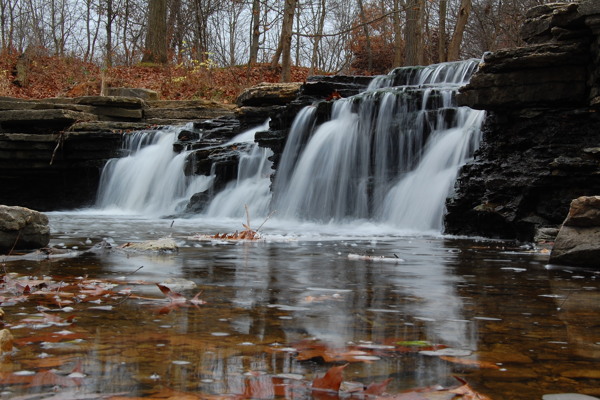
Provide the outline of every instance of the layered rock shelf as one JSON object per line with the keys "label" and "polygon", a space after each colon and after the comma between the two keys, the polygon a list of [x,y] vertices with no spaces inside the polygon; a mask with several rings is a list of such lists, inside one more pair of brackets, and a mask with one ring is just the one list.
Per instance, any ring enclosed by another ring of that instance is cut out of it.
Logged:
{"label": "layered rock shelf", "polygon": [[[44,211],[88,206],[94,201],[101,171],[107,160],[121,155],[122,137],[133,131],[152,128],[168,124],[182,124],[191,121],[202,121],[234,114],[234,106],[203,100],[189,101],[165,101],[146,99],[138,97],[112,96],[93,96],[89,97],[30,100],[0,98],[0,200],[0,204],[25,206]],[[127,94],[139,94],[138,90],[123,92]]]}
{"label": "layered rock shelf", "polygon": [[456,193],[447,201],[446,232],[454,234],[477,235],[532,241],[541,232],[558,228],[568,213],[571,201],[580,196],[593,196],[600,192],[600,3],[594,0],[584,0],[570,3],[554,3],[535,7],[528,12],[521,36],[529,44],[523,48],[507,49],[485,55],[478,71],[457,97],[459,104],[488,111],[482,144],[473,161],[463,168],[456,185]]}

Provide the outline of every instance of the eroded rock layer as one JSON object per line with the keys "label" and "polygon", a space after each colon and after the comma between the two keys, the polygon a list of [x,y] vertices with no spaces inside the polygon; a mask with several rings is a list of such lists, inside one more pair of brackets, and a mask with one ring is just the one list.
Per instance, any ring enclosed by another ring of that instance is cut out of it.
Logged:
{"label": "eroded rock layer", "polygon": [[530,10],[521,33],[528,46],[486,54],[479,70],[457,97],[460,104],[489,111],[485,124],[483,142],[473,161],[464,167],[457,182],[455,194],[448,200],[445,224],[447,233],[533,240],[538,229],[559,226],[567,215],[572,198],[600,194],[600,50],[600,3],[594,0],[584,0],[576,2],[547,4]]}

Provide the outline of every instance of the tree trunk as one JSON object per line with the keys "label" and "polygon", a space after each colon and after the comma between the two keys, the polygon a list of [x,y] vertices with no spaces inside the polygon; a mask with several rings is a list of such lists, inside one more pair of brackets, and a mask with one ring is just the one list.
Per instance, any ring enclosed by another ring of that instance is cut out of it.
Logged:
{"label": "tree trunk", "polygon": [[166,64],[168,60],[167,51],[167,0],[149,0],[149,11],[144,54],[141,62],[151,63]]}
{"label": "tree trunk", "polygon": [[438,61],[443,62],[447,61],[446,44],[446,24],[447,4],[447,0],[440,0],[439,11],[439,16],[438,39]]}
{"label": "tree trunk", "polygon": [[393,16],[392,16],[394,32],[394,53],[393,66],[397,67],[402,65],[403,50],[402,41],[402,34],[400,12],[400,0],[394,0],[393,5]]}
{"label": "tree trunk", "polygon": [[105,63],[105,67],[108,68],[112,67],[112,58],[113,54],[112,43],[112,34],[113,12],[113,4],[112,0],[107,0],[107,7],[106,11],[107,15],[106,26],[105,33],[106,31],[106,48]]}
{"label": "tree trunk", "polygon": [[358,8],[359,6],[360,18],[363,29],[363,32],[365,36],[365,41],[367,53],[367,68],[370,73],[372,69],[373,61],[372,50],[370,37],[368,24],[367,23],[362,0],[357,0]]}
{"label": "tree trunk", "polygon": [[324,28],[324,24],[326,11],[326,0],[321,0],[320,3],[319,20],[317,28],[317,33],[314,39],[311,60],[311,64],[309,72],[309,75],[314,75],[318,62],[318,55],[319,47]]}
{"label": "tree trunk", "polygon": [[422,61],[423,48],[422,43],[422,20],[424,0],[408,0],[407,3],[405,34],[405,56],[404,65],[420,65]]}
{"label": "tree trunk", "polygon": [[453,36],[449,45],[448,52],[448,60],[451,61],[458,60],[460,56],[460,50],[462,42],[464,32],[471,10],[472,3],[471,0],[461,0],[461,2],[457,20]]}
{"label": "tree trunk", "polygon": [[258,56],[260,36],[260,0],[253,0],[252,5],[252,23],[251,42],[250,51],[249,64],[252,65],[256,64],[258,60]]}
{"label": "tree trunk", "polygon": [[294,16],[296,5],[296,0],[285,0],[284,15],[282,25],[281,38],[280,42],[281,46],[282,71],[281,78],[281,82],[290,82],[291,78],[291,45]]}

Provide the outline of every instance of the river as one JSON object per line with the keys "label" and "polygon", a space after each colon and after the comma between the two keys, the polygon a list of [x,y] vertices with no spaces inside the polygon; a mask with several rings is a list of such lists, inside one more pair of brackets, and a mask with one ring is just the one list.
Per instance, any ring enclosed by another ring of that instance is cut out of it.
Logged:
{"label": "river", "polygon": [[[46,296],[30,294],[26,300],[4,307],[4,323],[14,335],[16,351],[2,359],[2,398],[117,398],[123,396],[177,398],[320,398],[309,391],[281,396],[264,385],[276,377],[293,382],[310,382],[333,365],[346,364],[343,382],[359,382],[365,385],[392,377],[386,392],[393,394],[430,386],[452,387],[460,376],[475,390],[494,399],[538,399],[550,393],[581,393],[600,395],[598,382],[600,287],[600,273],[547,265],[547,252],[524,245],[480,239],[411,234],[368,222],[324,225],[269,219],[261,229],[261,240],[238,241],[211,239],[206,236],[240,230],[245,220],[197,218],[169,220],[91,211],[50,213],[53,246],[84,253],[77,256],[2,262],[4,269],[16,279],[32,278],[79,283],[79,302],[49,304]],[[120,252],[115,247],[131,241],[152,240],[167,236],[175,240],[180,250],[166,253]],[[178,282],[187,301],[178,305],[167,301],[155,283]],[[93,301],[80,295],[96,280],[95,286],[108,289]],[[114,249],[88,253],[84,252],[100,241],[110,242]],[[327,398],[346,398],[350,395],[342,391]],[[250,221],[254,229],[264,221]]]}

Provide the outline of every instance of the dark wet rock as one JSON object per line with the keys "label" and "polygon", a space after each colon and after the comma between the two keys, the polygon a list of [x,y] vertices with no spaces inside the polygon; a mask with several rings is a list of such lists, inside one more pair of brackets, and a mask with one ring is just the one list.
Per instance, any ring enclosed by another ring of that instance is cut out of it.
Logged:
{"label": "dark wet rock", "polygon": [[44,247],[49,243],[50,233],[47,216],[45,214],[23,207],[16,206],[12,207],[0,205],[0,253],[6,254],[12,250],[35,249]]}
{"label": "dark wet rock", "polygon": [[[125,133],[155,127],[157,122],[182,124],[194,121],[205,121],[225,115],[232,118],[234,106],[204,100],[186,101],[147,101],[134,97],[102,96],[89,96],[77,98],[54,98],[39,100],[26,100],[2,97],[0,101],[0,189],[0,203],[11,205],[20,205],[44,211],[88,206],[94,203],[102,168],[108,159],[124,155],[122,149],[122,138]],[[214,143],[222,143],[239,132],[239,121],[234,121],[217,133],[213,131],[209,136]],[[180,151],[194,141],[194,137],[180,139]]]}
{"label": "dark wet rock", "polygon": [[553,242],[558,234],[560,228],[552,227],[541,227],[537,229],[533,240],[536,243],[546,243]]}
{"label": "dark wet rock", "polygon": [[342,97],[347,97],[355,95],[365,90],[373,79],[371,76],[355,76],[336,75],[332,76],[313,76],[308,78],[306,82],[302,87],[299,96],[320,99],[326,99],[330,97],[335,93]]}
{"label": "dark wet rock", "polygon": [[479,68],[468,85],[460,89],[457,99],[459,104],[489,111],[483,127],[483,141],[472,162],[468,163],[459,174],[455,191],[447,203],[446,232],[457,234],[480,235],[531,241],[540,228],[558,228],[567,214],[571,200],[580,196],[592,196],[600,193],[600,118],[597,114],[600,103],[600,8],[596,0],[546,4],[530,10],[523,31],[524,38],[530,45],[520,48],[508,49],[486,54]]}
{"label": "dark wet rock", "polygon": [[89,113],[76,111],[65,109],[58,109],[22,110],[6,110],[0,111],[0,132],[29,132],[44,133],[54,131],[60,131],[64,130],[77,121],[93,121],[99,119],[96,115]]}
{"label": "dark wet rock", "polygon": [[183,213],[184,214],[197,214],[203,212],[210,201],[211,197],[209,192],[201,192],[193,195],[190,199]]}
{"label": "dark wet rock", "polygon": [[559,3],[558,2],[538,6],[531,9],[527,12],[525,22],[521,29],[521,37],[528,44],[546,42],[559,39],[553,33],[553,28],[557,27],[573,31],[577,31],[583,29],[583,15],[579,14],[579,3]]}
{"label": "dark wet rock", "polygon": [[467,85],[460,89],[457,99],[458,104],[478,109],[494,110],[503,109],[518,109],[526,107],[558,106],[563,107],[568,105],[581,106],[587,104],[587,70],[590,56],[589,46],[584,42],[569,44],[542,44],[521,48],[502,50],[484,55],[482,63],[478,71]]}
{"label": "dark wet rock", "polygon": [[76,131],[64,133],[50,134],[26,133],[0,133],[0,201],[8,205],[20,205],[44,211],[48,210],[79,207],[90,204],[94,201],[102,166],[109,159],[120,155],[122,135],[120,132],[90,131]]}
{"label": "dark wet rock", "polygon": [[563,224],[556,238],[550,257],[550,262],[556,264],[590,267],[600,269],[600,196],[591,196],[587,197],[580,197],[572,201],[568,215]]}
{"label": "dark wet rock", "polygon": [[212,186],[212,190],[217,191],[224,188],[227,183],[237,178],[238,164],[241,155],[246,154],[252,144],[245,143],[233,144],[225,146],[214,146],[199,149],[191,152],[186,161],[185,170],[186,175],[204,175],[208,176],[214,174],[215,178]]}
{"label": "dark wet rock", "polygon": [[123,133],[132,131],[148,129],[151,128],[147,123],[141,122],[111,121],[93,121],[85,122],[79,121],[70,126],[69,131],[72,132],[86,132],[93,133],[91,132],[110,133]]}
{"label": "dark wet rock", "polygon": [[474,161],[463,167],[456,183],[456,191],[447,202],[446,229],[448,233],[517,239],[532,241],[538,227],[559,227],[567,213],[572,199],[582,195],[594,195],[600,192],[600,162],[591,149],[600,141],[600,117],[594,112],[574,112],[570,110],[539,110],[535,114],[519,113],[507,115],[496,113],[489,115],[483,128],[484,140],[476,154]]}

